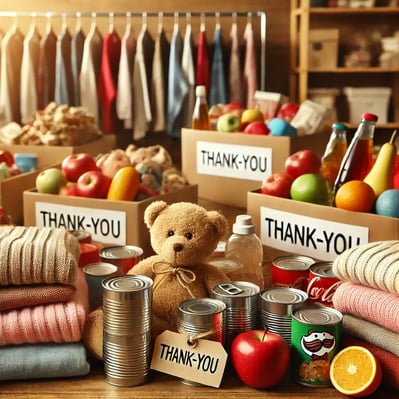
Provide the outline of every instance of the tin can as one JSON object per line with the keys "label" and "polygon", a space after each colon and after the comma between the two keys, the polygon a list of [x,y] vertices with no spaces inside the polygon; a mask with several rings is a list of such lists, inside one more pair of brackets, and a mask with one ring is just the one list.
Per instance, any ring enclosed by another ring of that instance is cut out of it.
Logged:
{"label": "tin can", "polygon": [[309,297],[308,304],[321,305],[332,307],[332,298],[339,285],[343,282],[335,276],[332,270],[332,262],[317,262],[310,267],[308,280],[307,291]]}
{"label": "tin can", "polygon": [[261,323],[263,328],[280,335],[289,343],[291,342],[291,314],[296,308],[306,306],[308,297],[304,291],[295,288],[285,287],[277,287],[263,290],[260,297],[261,319]]}
{"label": "tin can", "polygon": [[259,297],[260,289],[258,285],[250,282],[238,281],[222,283],[214,287],[211,292],[211,297],[220,300],[226,304],[226,335],[225,346],[229,348],[233,339],[241,332],[258,328],[259,316]]}
{"label": "tin can", "polygon": [[84,243],[79,243],[80,254],[79,257],[79,267],[83,268],[86,264],[98,262],[100,261],[99,249],[98,246],[92,243],[86,243],[82,242]]}
{"label": "tin can", "polygon": [[339,349],[342,333],[342,313],[335,309],[323,306],[306,306],[295,309],[292,315],[292,323],[291,327],[292,335],[291,344],[293,352],[293,367],[294,377],[297,382],[307,386],[322,387],[331,385],[329,375],[331,362]]}
{"label": "tin can", "polygon": [[306,291],[309,269],[311,265],[316,262],[310,257],[293,255],[292,255],[278,257],[273,259],[271,268],[272,282],[273,287],[290,287],[300,289]]}
{"label": "tin can", "polygon": [[83,230],[70,230],[70,233],[76,237],[78,239],[79,243],[91,243],[92,241],[92,237],[90,232]]}
{"label": "tin can", "polygon": [[135,265],[142,259],[143,253],[142,248],[136,246],[128,245],[122,245],[120,246],[113,246],[105,247],[100,250],[100,257],[101,261],[106,262],[112,263],[118,266],[120,274],[125,274]]}
{"label": "tin can", "polygon": [[[225,303],[219,300],[211,298],[196,298],[182,301],[178,307],[177,330],[181,333],[188,335],[188,340],[193,342],[197,339],[204,339],[216,341],[223,345],[225,342],[225,315],[226,307]],[[185,379],[180,381],[189,385],[203,385],[186,379]]]}
{"label": "tin can", "polygon": [[112,385],[123,386],[136,386],[146,382],[149,375],[151,359],[152,329],[151,316],[152,288],[153,280],[143,275],[120,275],[106,278],[102,284],[104,289],[103,300],[103,359],[106,381]]}

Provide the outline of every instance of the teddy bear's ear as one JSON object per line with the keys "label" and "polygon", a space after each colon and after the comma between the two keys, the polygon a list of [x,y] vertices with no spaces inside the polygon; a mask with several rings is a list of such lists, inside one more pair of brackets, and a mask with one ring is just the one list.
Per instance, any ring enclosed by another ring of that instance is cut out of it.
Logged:
{"label": "teddy bear's ear", "polygon": [[155,220],[159,215],[162,211],[168,207],[168,204],[164,201],[154,201],[145,209],[144,216],[144,221],[149,229],[153,224]]}
{"label": "teddy bear's ear", "polygon": [[210,222],[215,226],[220,238],[221,238],[227,233],[228,227],[228,222],[224,215],[216,211],[208,211],[208,217]]}

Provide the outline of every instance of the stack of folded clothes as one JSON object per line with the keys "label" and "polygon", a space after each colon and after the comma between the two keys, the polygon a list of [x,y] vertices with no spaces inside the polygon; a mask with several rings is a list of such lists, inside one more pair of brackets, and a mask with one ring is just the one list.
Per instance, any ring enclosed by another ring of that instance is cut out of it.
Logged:
{"label": "stack of folded clothes", "polygon": [[87,286],[82,270],[78,267],[79,257],[79,242],[73,235],[65,230],[48,228],[13,226],[0,226],[0,380],[19,380],[24,379],[66,377],[86,375],[90,370],[85,347],[82,342],[82,334],[88,310],[88,297]]}
{"label": "stack of folded clothes", "polygon": [[383,372],[383,383],[389,387],[399,391],[399,241],[380,241],[363,245],[346,251],[336,258],[333,264],[333,272],[342,282],[333,296],[333,307],[343,313],[343,346],[358,345],[368,348],[380,362]]}

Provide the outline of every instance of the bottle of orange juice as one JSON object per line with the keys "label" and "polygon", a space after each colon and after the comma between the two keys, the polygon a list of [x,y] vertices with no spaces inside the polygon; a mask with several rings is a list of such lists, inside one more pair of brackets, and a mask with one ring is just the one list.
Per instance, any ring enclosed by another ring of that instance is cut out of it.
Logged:
{"label": "bottle of orange juice", "polygon": [[347,149],[347,126],[341,123],[335,122],[332,126],[331,134],[323,155],[321,159],[321,163],[320,174],[328,181],[331,189],[338,174],[339,169],[343,158]]}
{"label": "bottle of orange juice", "polygon": [[206,96],[206,89],[204,85],[200,85],[196,87],[196,100],[193,113],[192,120],[192,129],[201,130],[211,130],[211,126],[209,114],[209,110],[207,101]]}

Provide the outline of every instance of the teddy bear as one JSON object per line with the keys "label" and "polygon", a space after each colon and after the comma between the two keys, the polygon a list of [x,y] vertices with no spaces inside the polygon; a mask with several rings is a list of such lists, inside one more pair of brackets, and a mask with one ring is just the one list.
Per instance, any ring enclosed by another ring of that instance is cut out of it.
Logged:
{"label": "teddy bear", "polygon": [[[158,200],[151,203],[144,211],[144,221],[150,232],[151,245],[155,254],[145,258],[130,269],[128,273],[148,276],[153,280],[152,293],[152,334],[154,338],[165,330],[177,331],[178,305],[185,299],[210,297],[212,289],[217,285],[230,280],[222,270],[207,261],[215,250],[219,242],[226,234],[228,230],[228,221],[222,213],[214,210],[209,211],[197,204],[189,202],[181,202],[169,204],[162,200]],[[102,311],[100,307],[88,315],[83,337],[86,347],[93,356],[102,359]]]}

